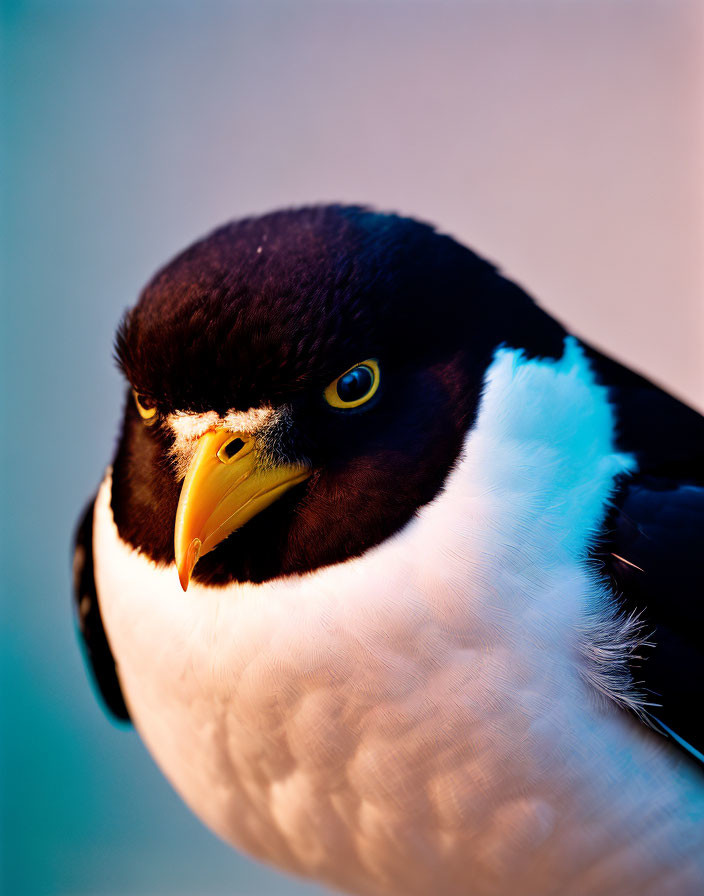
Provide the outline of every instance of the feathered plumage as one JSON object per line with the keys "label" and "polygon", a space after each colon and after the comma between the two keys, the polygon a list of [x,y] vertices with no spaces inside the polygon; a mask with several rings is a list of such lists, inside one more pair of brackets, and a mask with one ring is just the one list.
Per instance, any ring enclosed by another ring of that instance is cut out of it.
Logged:
{"label": "feathered plumage", "polygon": [[[189,248],[157,274],[119,329],[116,355],[140,403],[128,399],[115,460],[79,533],[78,605],[91,663],[108,707],[132,718],[165,772],[189,804],[224,838],[266,860],[353,892],[372,894],[692,894],[704,885],[704,781],[695,761],[704,743],[699,711],[704,670],[697,547],[704,534],[704,420],[674,398],[574,338],[488,263],[425,224],[356,207],[327,206],[282,212],[227,225]],[[239,525],[248,497],[206,526],[221,503],[214,482],[227,481],[228,502],[253,475],[281,491]],[[363,372],[335,394],[336,378],[361,365]]]}

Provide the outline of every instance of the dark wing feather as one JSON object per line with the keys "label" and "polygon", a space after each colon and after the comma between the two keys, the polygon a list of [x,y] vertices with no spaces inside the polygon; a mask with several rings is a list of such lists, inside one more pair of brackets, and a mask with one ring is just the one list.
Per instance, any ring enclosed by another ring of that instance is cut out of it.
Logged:
{"label": "dark wing feather", "polygon": [[702,754],[704,748],[704,417],[644,378],[590,347],[585,346],[597,379],[607,388],[616,416],[618,449],[636,456],[638,473],[621,481],[595,553],[627,611],[637,613],[644,622],[643,631],[650,644],[641,646],[631,672],[654,706],[649,707],[655,726],[678,742],[680,738]]}
{"label": "dark wing feather", "polygon": [[84,654],[91,669],[93,679],[107,708],[120,721],[129,721],[130,717],[124,699],[117,674],[115,662],[107,640],[100,612],[94,577],[93,550],[93,501],[84,512],[76,534],[74,552],[74,600],[79,628],[84,648]]}
{"label": "dark wing feather", "polygon": [[651,714],[699,751],[704,751],[704,487],[698,483],[644,475],[625,482],[610,518],[602,558],[615,589],[621,595],[626,611],[641,614],[650,645],[641,647],[642,660],[633,670],[634,677],[642,682],[652,703]]}

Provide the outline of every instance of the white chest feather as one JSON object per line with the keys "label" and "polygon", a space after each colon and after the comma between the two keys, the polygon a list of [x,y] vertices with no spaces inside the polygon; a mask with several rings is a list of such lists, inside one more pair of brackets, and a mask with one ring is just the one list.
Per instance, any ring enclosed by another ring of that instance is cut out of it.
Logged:
{"label": "white chest feather", "polygon": [[558,894],[693,893],[704,879],[704,798],[664,744],[620,714],[585,682],[600,677],[589,665],[589,642],[595,617],[611,625],[610,601],[582,563],[616,476],[632,462],[613,451],[613,422],[604,390],[594,383],[579,346],[570,338],[560,362],[527,361],[515,352],[501,350],[489,371],[478,420],[442,493],[398,534],[360,558],[310,574],[264,584],[209,588],[193,583],[184,595],[174,568],[159,568],[120,541],[110,513],[108,476],[97,499],[95,522],[97,584],[102,612],[130,711],[140,732],[169,779],[204,821],[233,844],[280,866],[362,894]]}

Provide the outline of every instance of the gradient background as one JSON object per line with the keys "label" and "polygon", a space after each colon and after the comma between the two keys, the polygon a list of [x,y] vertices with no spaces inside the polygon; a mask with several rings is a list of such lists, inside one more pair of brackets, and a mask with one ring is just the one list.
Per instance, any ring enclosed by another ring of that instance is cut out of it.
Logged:
{"label": "gradient background", "polygon": [[115,323],[154,269],[190,241],[231,217],[314,200],[362,201],[429,219],[504,266],[566,324],[694,403],[704,407],[704,267],[704,6],[676,0],[533,0],[454,3],[346,0],[204,4],[181,2],[6,2],[2,6],[2,380],[2,766],[1,891],[13,894],[298,894],[319,892],[240,857],[207,832],[174,795],[133,732],[113,727],[103,716],[86,679],[74,633],[69,594],[69,540],[79,510],[99,481],[114,444],[123,387],[110,359]]}

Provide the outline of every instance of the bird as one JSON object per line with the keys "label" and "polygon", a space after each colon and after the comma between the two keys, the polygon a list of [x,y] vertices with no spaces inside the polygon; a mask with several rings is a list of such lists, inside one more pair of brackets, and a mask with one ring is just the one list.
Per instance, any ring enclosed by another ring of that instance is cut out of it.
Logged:
{"label": "bird", "polygon": [[568,330],[492,263],[428,223],[361,205],[325,204],[291,208],[230,222],[191,245],[156,273],[118,327],[114,355],[127,383],[116,453],[77,530],[74,559],[75,613],[89,669],[110,714],[133,723],[169,782],[204,823],[233,846],[268,864],[341,892],[379,896],[502,896],[617,896],[704,893],[704,563],[704,417]]}

